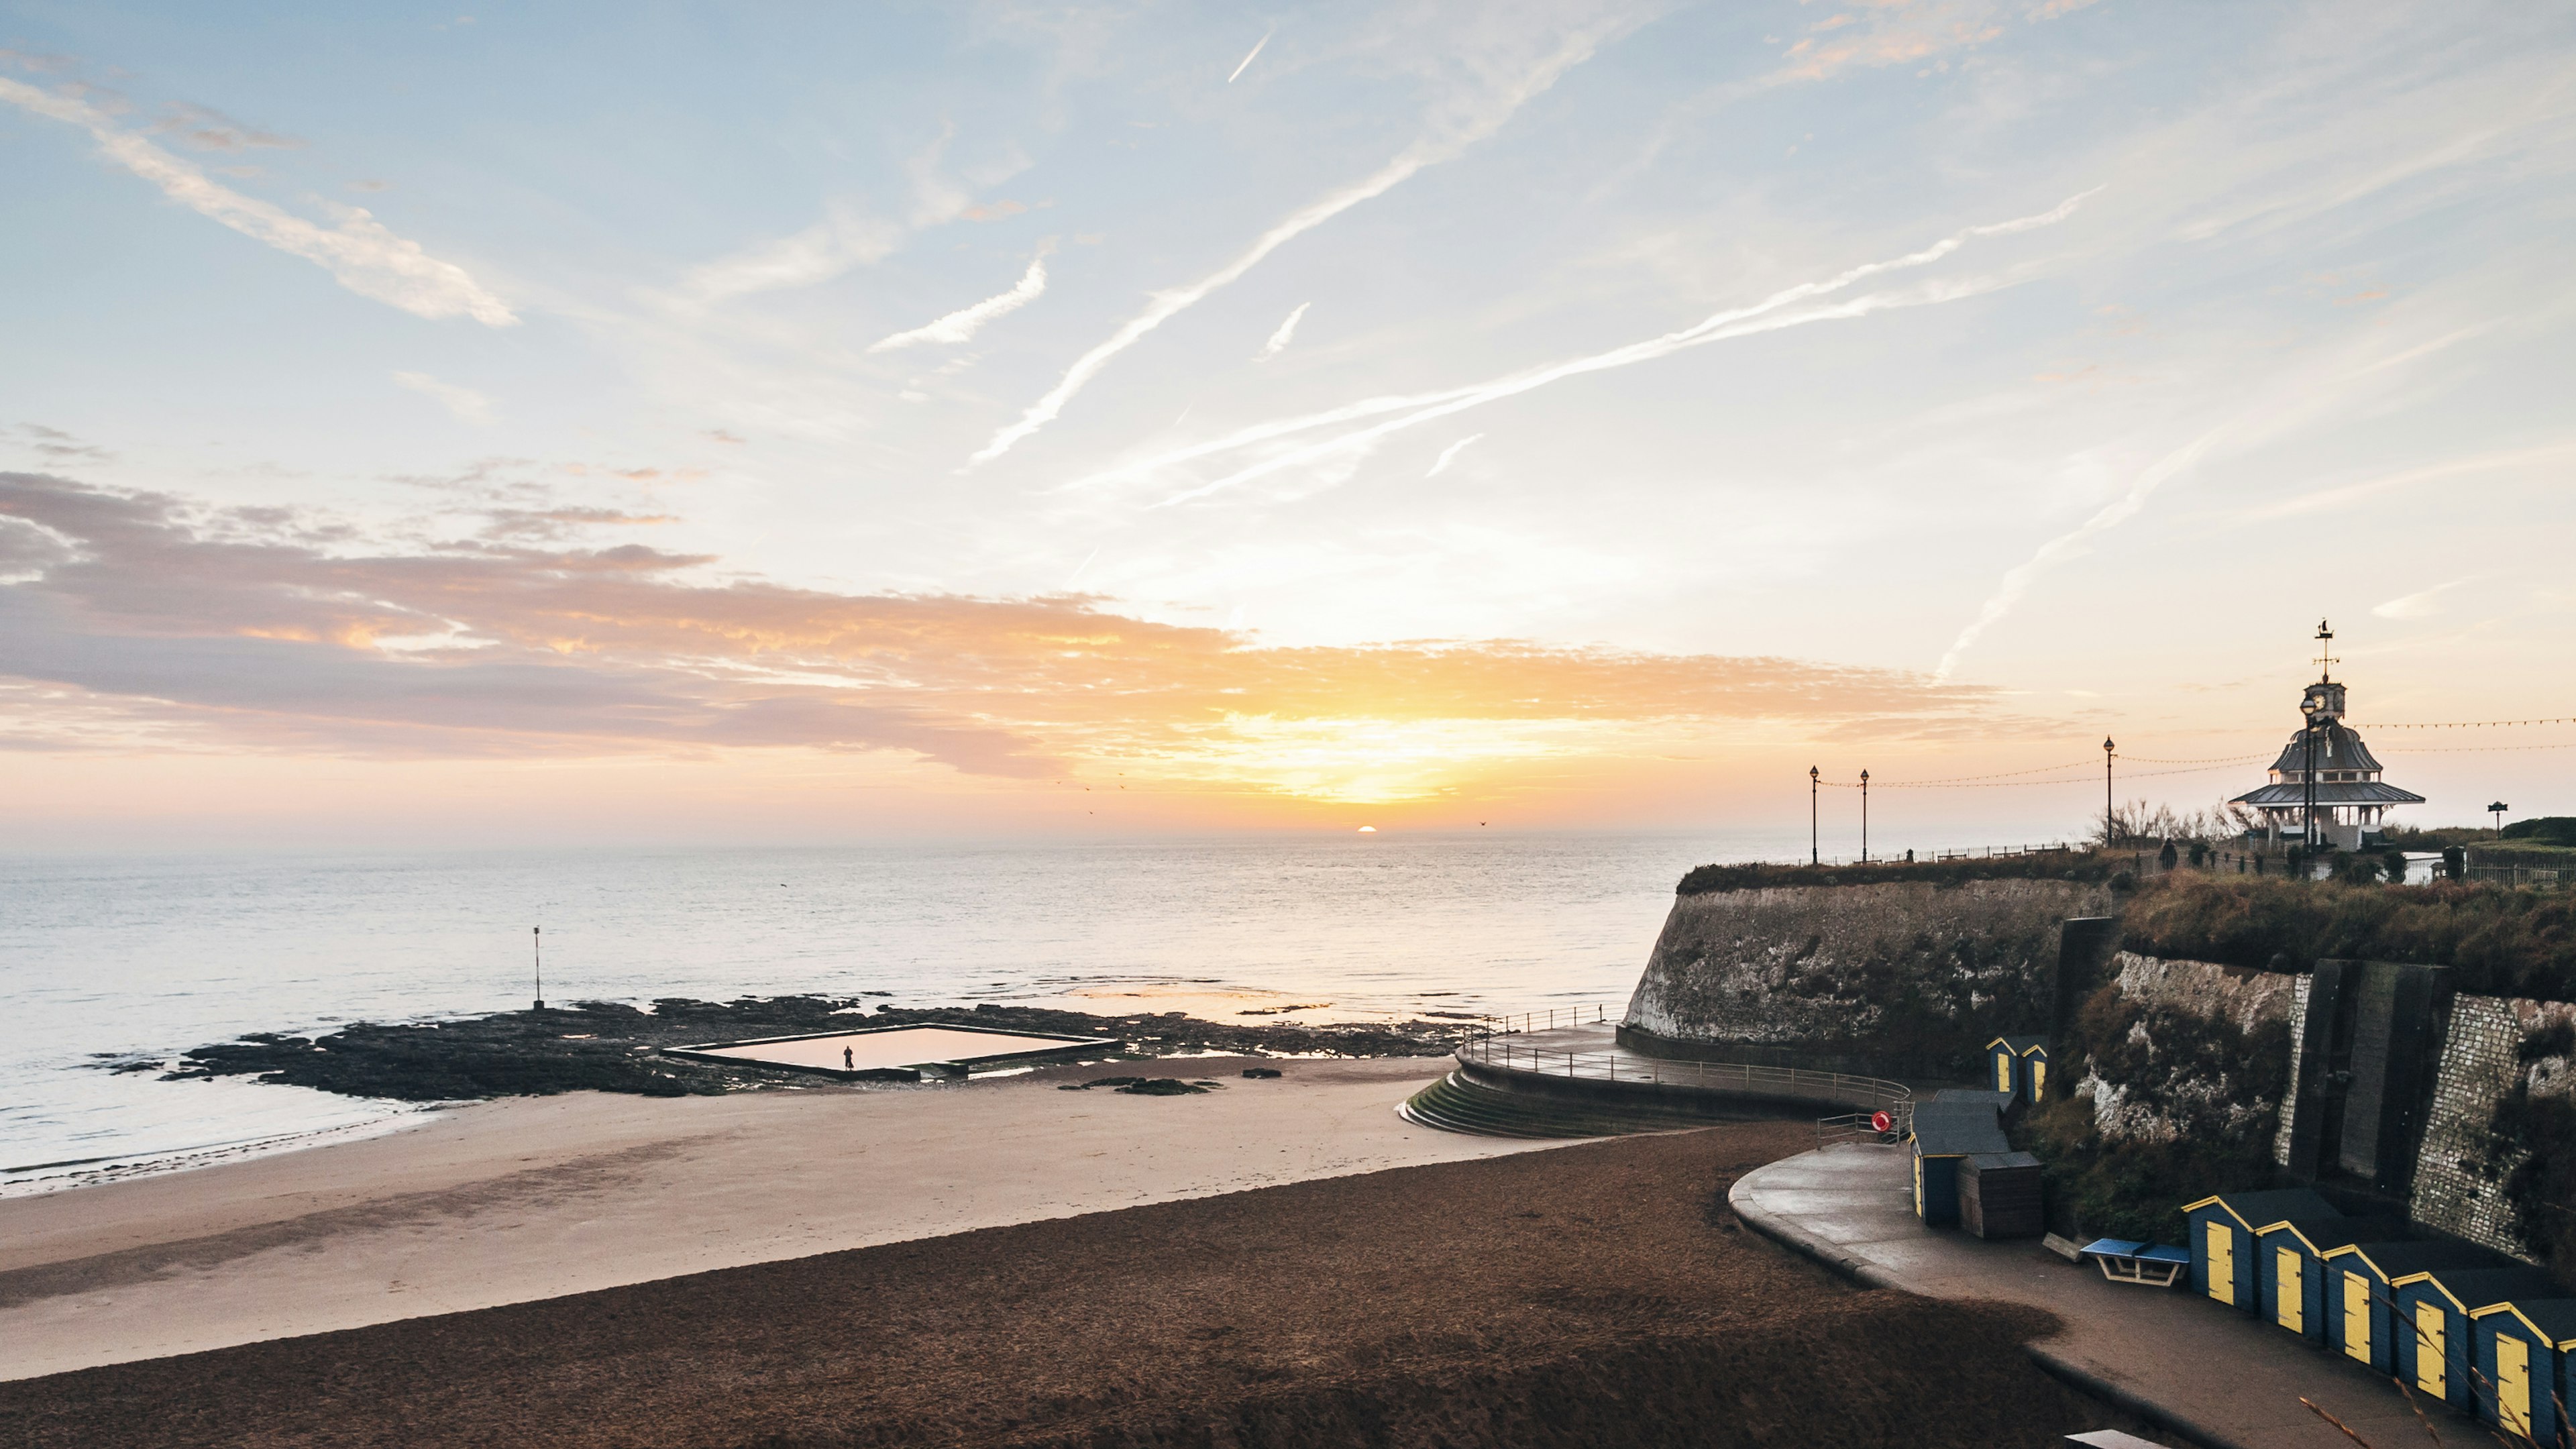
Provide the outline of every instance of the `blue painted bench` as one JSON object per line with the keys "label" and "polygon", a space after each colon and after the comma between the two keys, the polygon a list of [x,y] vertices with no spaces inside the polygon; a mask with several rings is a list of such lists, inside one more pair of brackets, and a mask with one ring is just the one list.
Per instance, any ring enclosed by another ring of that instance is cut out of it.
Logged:
{"label": "blue painted bench", "polygon": [[2191,1265],[2188,1249],[2169,1245],[2103,1238],[2088,1244],[2079,1250],[2079,1257],[2091,1257],[2108,1280],[2161,1287],[2173,1287]]}

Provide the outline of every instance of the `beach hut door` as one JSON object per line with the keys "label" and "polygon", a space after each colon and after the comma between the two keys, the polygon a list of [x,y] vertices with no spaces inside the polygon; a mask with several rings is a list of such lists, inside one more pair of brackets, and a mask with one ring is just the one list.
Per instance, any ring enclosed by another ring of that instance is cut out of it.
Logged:
{"label": "beach hut door", "polygon": [[2371,1359],[2370,1316],[2371,1294],[2369,1282],[2360,1274],[2347,1272],[2343,1275],[2344,1347],[2347,1356],[2367,1364]]}
{"label": "beach hut door", "polygon": [[1995,1088],[1997,1092],[2009,1094],[2013,1090],[2012,1077],[2012,1057],[2005,1053],[1999,1052],[1994,1056],[1995,1074]]}
{"label": "beach hut door", "polygon": [[2420,1301],[2415,1306],[2415,1329],[2418,1339],[2416,1354],[2416,1388],[2438,1398],[2446,1397],[2446,1330],[2443,1310],[2436,1303]]}
{"label": "beach hut door", "polygon": [[2496,1387],[2499,1423],[2509,1432],[2529,1438],[2531,1425],[2528,1347],[2524,1340],[2500,1332],[2496,1337]]}
{"label": "beach hut door", "polygon": [[2206,1258],[2208,1263],[2208,1293],[2213,1298],[2232,1305],[2235,1301],[2233,1273],[2232,1235],[2227,1227],[2213,1217],[2205,1223]]}
{"label": "beach hut door", "polygon": [[2030,1064],[2030,1100],[2036,1104],[2042,1099],[2047,1068],[2045,1060],[2034,1058]]}
{"label": "beach hut door", "polygon": [[2299,1254],[2293,1248],[2276,1248],[2276,1318],[2279,1326],[2294,1332],[2303,1332],[2303,1288]]}

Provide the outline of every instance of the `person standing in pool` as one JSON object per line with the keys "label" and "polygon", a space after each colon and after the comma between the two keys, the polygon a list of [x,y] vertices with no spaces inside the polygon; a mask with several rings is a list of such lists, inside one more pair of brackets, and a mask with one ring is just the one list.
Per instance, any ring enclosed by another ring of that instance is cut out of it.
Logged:
{"label": "person standing in pool", "polygon": [[845,1045],[844,1052],[844,1070],[854,1070],[854,1061],[853,1050]]}

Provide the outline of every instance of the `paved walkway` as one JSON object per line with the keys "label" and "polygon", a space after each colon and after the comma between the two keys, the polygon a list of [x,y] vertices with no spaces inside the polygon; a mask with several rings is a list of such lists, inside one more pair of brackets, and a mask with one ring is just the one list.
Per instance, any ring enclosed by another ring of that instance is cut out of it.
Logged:
{"label": "paved walkway", "polygon": [[[1747,1225],[1864,1282],[1936,1297],[1996,1299],[2045,1307],[2067,1326],[2030,1347],[2043,1366],[2208,1449],[2352,1449],[2352,1442],[2299,1404],[2302,1395],[2335,1414],[2378,1449],[2430,1445],[2412,1411],[2391,1382],[2321,1347],[2188,1292],[2110,1283],[2092,1267],[2070,1265],[2031,1241],[1987,1242],[1955,1229],[1926,1229],[1910,1211],[1910,1155],[1899,1146],[1840,1144],[1777,1162],[1741,1177],[1730,1192],[1730,1204]],[[2440,1410],[2431,1411],[2435,1426],[2456,1442],[2487,1442],[2482,1432]]]}

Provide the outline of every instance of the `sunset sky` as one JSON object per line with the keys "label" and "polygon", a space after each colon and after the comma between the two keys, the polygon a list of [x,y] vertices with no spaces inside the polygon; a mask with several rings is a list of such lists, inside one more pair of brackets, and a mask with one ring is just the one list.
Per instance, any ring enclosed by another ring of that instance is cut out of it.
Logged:
{"label": "sunset sky", "polygon": [[[2433,823],[2576,810],[2576,723],[2416,732],[2374,725],[2576,717],[2576,187],[2576,10],[2561,5],[1938,0],[1691,5],[157,6],[0,2],[0,792],[12,850],[326,842],[810,841],[1249,829],[1805,828],[1807,767],[1873,775],[1873,837],[1930,846],[2079,834],[2099,806],[2102,737],[2120,740],[2123,794],[2197,808],[2261,782],[2329,616],[2359,725]],[[2009,771],[2070,784],[1921,785]]]}

